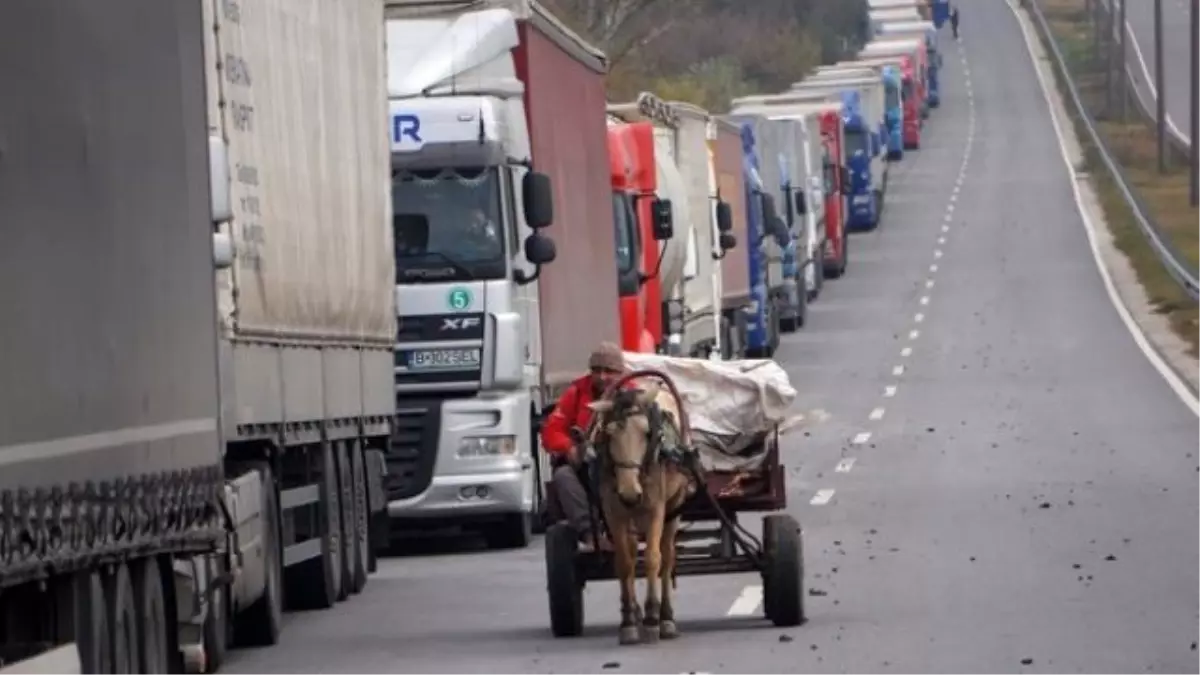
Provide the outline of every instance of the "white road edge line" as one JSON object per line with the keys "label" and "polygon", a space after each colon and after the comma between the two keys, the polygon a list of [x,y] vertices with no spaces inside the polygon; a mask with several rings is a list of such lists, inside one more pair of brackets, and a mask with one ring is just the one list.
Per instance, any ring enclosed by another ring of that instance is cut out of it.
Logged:
{"label": "white road edge line", "polygon": [[1200,401],[1153,347],[1120,298],[1110,274],[1105,265],[1098,246],[1096,226],[1091,220],[1082,202],[1082,197],[1078,183],[1079,177],[1072,163],[1065,139],[1063,125],[1051,101],[1048,82],[1037,65],[1038,61],[1029,32],[1012,0],[1005,0],[1022,34],[1054,128],[1065,167],[1069,177],[1077,210],[1084,224],[1092,255],[1110,300],[1134,341],[1146,357],[1180,399],[1196,416],[1200,418]]}
{"label": "white road edge line", "polygon": [[761,585],[746,585],[733,603],[727,612],[727,616],[749,616],[756,613],[762,601],[763,595],[763,589]]}
{"label": "white road edge line", "polygon": [[820,489],[810,501],[810,505],[817,506],[822,506],[828,504],[835,494],[835,489]]}

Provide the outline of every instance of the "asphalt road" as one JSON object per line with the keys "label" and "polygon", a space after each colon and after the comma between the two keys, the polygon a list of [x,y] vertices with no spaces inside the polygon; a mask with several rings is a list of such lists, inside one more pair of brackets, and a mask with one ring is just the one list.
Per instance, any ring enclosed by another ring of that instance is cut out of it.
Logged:
{"label": "asphalt road", "polygon": [[[1165,101],[1169,131],[1189,143],[1191,80],[1189,51],[1190,41],[1190,6],[1188,0],[1163,0],[1163,37]],[[1131,38],[1127,54],[1129,71],[1140,98],[1147,104],[1151,113],[1156,110],[1154,0],[1130,0],[1125,13]]]}
{"label": "asphalt road", "polygon": [[989,30],[965,32],[961,47],[947,39],[943,102],[930,119],[922,150],[895,167],[882,228],[853,238],[849,274],[827,286],[802,333],[788,337],[778,357],[800,392],[796,410],[823,410],[822,420],[788,436],[789,509],[805,526],[809,623],[781,630],[758,617],[755,574],[680,579],[676,599],[682,639],[652,646],[617,647],[617,588],[610,582],[587,588],[588,631],[579,639],[555,639],[549,633],[541,543],[519,552],[459,552],[387,558],[365,592],[332,611],[288,616],[280,647],[233,653],[228,672],[1015,672],[1197,672],[1197,419],[1160,378],[1129,336],[1101,286],[1037,81],[1015,19],[1002,1],[971,4],[971,22]]}

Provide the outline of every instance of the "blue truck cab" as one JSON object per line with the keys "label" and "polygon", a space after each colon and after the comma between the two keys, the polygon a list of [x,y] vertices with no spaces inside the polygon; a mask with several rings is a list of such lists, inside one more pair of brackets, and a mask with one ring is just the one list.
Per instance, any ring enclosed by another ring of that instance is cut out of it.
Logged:
{"label": "blue truck cab", "polygon": [[946,21],[948,21],[950,13],[950,4],[949,0],[930,0],[931,8],[931,14],[932,20],[936,28],[940,30]]}
{"label": "blue truck cab", "polygon": [[902,77],[899,68],[887,64],[881,68],[881,78],[884,84],[885,98],[885,105],[884,122],[888,160],[901,160],[904,155],[904,141],[903,137],[904,111],[902,96]]}
{"label": "blue truck cab", "polygon": [[756,143],[752,126],[746,122],[740,122],[743,154],[743,178],[745,185],[747,226],[749,242],[745,246],[749,256],[748,263],[751,302],[747,317],[747,355],[772,356],[779,339],[778,319],[774,315],[768,284],[768,255],[761,243],[768,233],[768,214],[764,213],[762,196],[765,192],[765,186],[759,174],[759,162],[756,152]]}
{"label": "blue truck cab", "polygon": [[848,229],[859,231],[874,229],[879,224],[880,207],[878,186],[874,185],[871,162],[880,152],[876,127],[864,115],[859,90],[845,89],[840,92],[843,108],[843,122],[845,138],[845,162],[850,178],[847,199],[849,206],[846,222]]}

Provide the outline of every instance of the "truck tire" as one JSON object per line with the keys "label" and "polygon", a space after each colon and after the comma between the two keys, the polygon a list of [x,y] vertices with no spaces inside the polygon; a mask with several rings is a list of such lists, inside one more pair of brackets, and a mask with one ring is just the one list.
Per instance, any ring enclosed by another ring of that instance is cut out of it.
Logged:
{"label": "truck tire", "polygon": [[103,580],[99,572],[93,570],[80,572],[66,580],[64,591],[69,594],[73,605],[73,613],[71,631],[74,635],[80,657],[81,673],[112,673],[111,627]]}
{"label": "truck tire", "polygon": [[111,655],[112,673],[137,673],[139,656],[137,608],[130,571],[124,563],[118,563],[114,570],[105,580],[105,594],[108,611],[108,624],[111,628],[109,646]]}
{"label": "truck tire", "polygon": [[235,643],[240,646],[272,646],[278,642],[282,621],[283,592],[280,541],[280,518],[278,496],[271,466],[268,462],[258,462],[254,466],[261,476],[262,503],[260,509],[262,519],[265,552],[263,558],[265,584],[263,595],[234,619]]}
{"label": "truck tire", "polygon": [[527,513],[507,514],[501,522],[487,526],[482,533],[489,548],[498,549],[519,549],[527,547],[532,539],[532,525],[533,515]]}
{"label": "truck tire", "polygon": [[360,443],[356,442],[350,447],[350,460],[353,501],[353,521],[349,535],[353,541],[354,555],[350,573],[348,577],[352,593],[360,593],[365,587],[368,575],[369,541],[369,508],[363,450]]}
{"label": "truck tire", "polygon": [[339,496],[340,515],[338,536],[340,544],[341,581],[337,595],[338,602],[349,598],[353,584],[353,570],[355,563],[354,496],[353,483],[349,456],[348,441],[338,441],[333,443],[338,480],[340,489]]}
{"label": "truck tire", "polygon": [[169,662],[168,641],[168,622],[162,576],[156,557],[147,557],[133,563],[133,584],[136,607],[138,652],[137,666],[140,673],[168,673]]}
{"label": "truck tire", "polygon": [[[228,587],[223,587],[214,591],[211,596],[206,617],[202,629],[202,635],[205,658],[206,672],[211,673],[219,671],[224,662],[230,640],[230,632]],[[209,558],[209,579],[216,579],[225,571],[217,556]]]}
{"label": "truck tire", "polygon": [[340,523],[341,517],[340,496],[341,488],[332,447],[328,442],[322,442],[317,450],[319,469],[319,500],[315,509],[317,513],[316,522],[318,530],[316,537],[321,542],[319,555],[297,564],[293,570],[289,570],[287,592],[289,599],[295,598],[298,609],[325,609],[334,605],[339,597],[342,583],[342,549],[340,537]]}

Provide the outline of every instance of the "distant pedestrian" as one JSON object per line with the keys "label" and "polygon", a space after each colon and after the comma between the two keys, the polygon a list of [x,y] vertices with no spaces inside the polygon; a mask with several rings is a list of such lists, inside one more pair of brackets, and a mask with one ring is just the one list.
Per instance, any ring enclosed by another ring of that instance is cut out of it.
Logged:
{"label": "distant pedestrian", "polygon": [[956,3],[951,10],[950,17],[949,17],[955,40],[959,40],[959,10]]}

